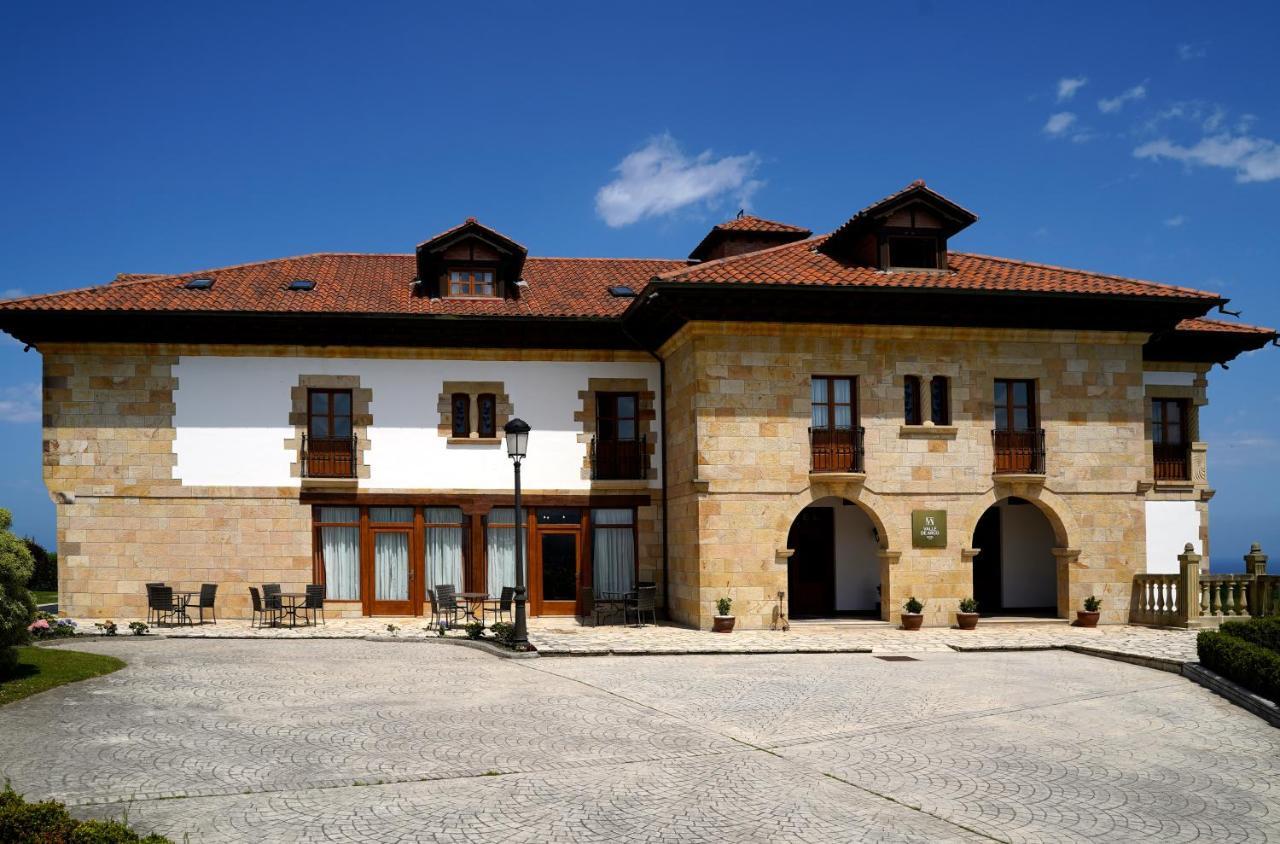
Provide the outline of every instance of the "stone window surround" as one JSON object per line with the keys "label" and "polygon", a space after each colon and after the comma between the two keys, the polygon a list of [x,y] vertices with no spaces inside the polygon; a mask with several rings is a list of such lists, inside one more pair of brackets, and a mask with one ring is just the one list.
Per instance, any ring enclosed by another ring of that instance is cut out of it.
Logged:
{"label": "stone window surround", "polygon": [[[959,373],[955,366],[945,366],[931,373],[906,369],[898,372],[898,379],[894,382],[900,385],[905,383],[905,377],[914,375],[919,379],[920,389],[921,416],[922,420],[920,424],[901,423],[899,427],[899,438],[946,439],[956,439],[959,427],[955,424],[956,414],[953,392],[953,386]],[[949,421],[947,425],[938,425],[931,420],[931,385],[933,376],[941,376],[947,380],[947,398]],[[902,391],[897,393],[901,397]]]}
{"label": "stone window surround", "polygon": [[637,394],[637,435],[644,438],[647,465],[645,480],[656,480],[658,476],[654,459],[656,444],[653,428],[656,417],[655,406],[656,394],[646,378],[589,378],[587,390],[578,392],[583,407],[573,415],[576,421],[582,424],[582,432],[578,434],[578,441],[587,445],[580,476],[585,480],[591,480],[592,475],[590,443],[597,430],[597,394],[602,393],[632,392]]}
{"label": "stone window surround", "polygon": [[1199,412],[1201,406],[1207,404],[1206,385],[1203,375],[1198,374],[1194,386],[1162,385],[1145,385],[1143,403],[1144,407],[1143,426],[1149,467],[1154,467],[1154,448],[1151,418],[1151,398],[1186,399],[1188,404],[1188,417],[1185,421],[1186,435],[1190,450],[1190,481],[1164,481],[1157,483],[1157,487],[1177,488],[1190,485],[1198,489],[1207,487],[1207,470],[1205,448],[1200,439]]}
{"label": "stone window surround", "polygon": [[301,374],[297,385],[291,388],[291,410],[288,421],[294,428],[294,437],[284,440],[284,447],[292,452],[294,459],[290,467],[291,477],[302,478],[301,451],[303,436],[307,433],[308,419],[308,396],[310,388],[333,389],[350,389],[352,394],[352,430],[356,438],[357,448],[356,460],[357,470],[356,478],[366,480],[372,477],[366,457],[369,446],[368,429],[373,423],[371,412],[372,389],[361,387],[360,377],[355,375],[315,375]]}
{"label": "stone window surround", "polygon": [[[440,421],[437,429],[440,436],[445,438],[450,445],[489,445],[500,444],[503,440],[502,429],[514,414],[514,409],[503,382],[457,381],[444,381],[438,399],[438,410],[440,414]],[[464,393],[470,397],[470,434],[466,438],[453,436],[452,396],[457,393]],[[495,396],[495,437],[480,437],[478,430],[479,418],[478,395],[491,394]]]}

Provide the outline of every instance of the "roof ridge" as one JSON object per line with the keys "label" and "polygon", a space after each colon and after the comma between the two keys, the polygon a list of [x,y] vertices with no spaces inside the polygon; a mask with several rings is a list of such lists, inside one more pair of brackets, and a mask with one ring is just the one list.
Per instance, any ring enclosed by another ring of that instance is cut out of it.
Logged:
{"label": "roof ridge", "polygon": [[1129,283],[1168,290],[1175,290],[1215,298],[1222,298],[1218,295],[1200,289],[1101,272],[1038,262],[970,252],[949,251],[949,255],[972,258],[1028,267],[1034,267],[1062,272],[1074,273],[1104,279]]}
{"label": "roof ridge", "polygon": [[744,259],[773,253],[785,249],[796,248],[804,244],[814,245],[830,235],[823,234],[821,235],[813,235],[804,239],[753,251],[711,260],[693,263],[684,268],[657,275],[658,279],[667,280],[689,271],[722,265]]}

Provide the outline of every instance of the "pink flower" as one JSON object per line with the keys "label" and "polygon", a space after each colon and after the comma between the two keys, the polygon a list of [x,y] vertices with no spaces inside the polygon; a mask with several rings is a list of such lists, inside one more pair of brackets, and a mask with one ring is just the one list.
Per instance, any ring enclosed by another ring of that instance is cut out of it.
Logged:
{"label": "pink flower", "polygon": [[29,632],[46,631],[49,629],[49,625],[46,619],[40,619],[28,626]]}

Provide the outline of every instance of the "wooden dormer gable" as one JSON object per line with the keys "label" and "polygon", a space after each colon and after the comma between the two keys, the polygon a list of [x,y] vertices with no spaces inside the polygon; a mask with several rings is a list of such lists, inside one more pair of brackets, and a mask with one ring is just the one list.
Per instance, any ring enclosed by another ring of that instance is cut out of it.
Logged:
{"label": "wooden dormer gable", "polygon": [[492,279],[492,284],[486,284],[483,292],[467,293],[469,297],[517,298],[521,276],[527,251],[523,246],[472,218],[420,244],[416,250],[417,274],[415,289],[419,294],[434,298],[450,296],[450,278],[457,274]]}
{"label": "wooden dormer gable", "polygon": [[947,242],[950,237],[978,220],[976,215],[926,187],[923,181],[917,180],[902,190],[860,211],[832,233],[819,247],[822,252],[849,265],[874,267],[887,271],[945,271],[947,267]]}

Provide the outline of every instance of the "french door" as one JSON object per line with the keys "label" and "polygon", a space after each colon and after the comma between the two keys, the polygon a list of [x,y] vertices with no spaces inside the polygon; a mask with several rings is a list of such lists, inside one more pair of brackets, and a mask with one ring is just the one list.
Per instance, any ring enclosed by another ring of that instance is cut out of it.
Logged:
{"label": "french door", "polygon": [[578,585],[581,581],[582,551],[582,530],[578,527],[549,527],[539,526],[530,567],[530,593],[533,615],[574,615],[576,611]]}
{"label": "french door", "polygon": [[421,535],[421,526],[414,521],[420,517],[413,507],[370,507],[367,514],[369,543],[366,551],[365,580],[365,594],[367,598],[367,613],[371,615],[415,615],[420,591],[422,556],[417,538]]}

